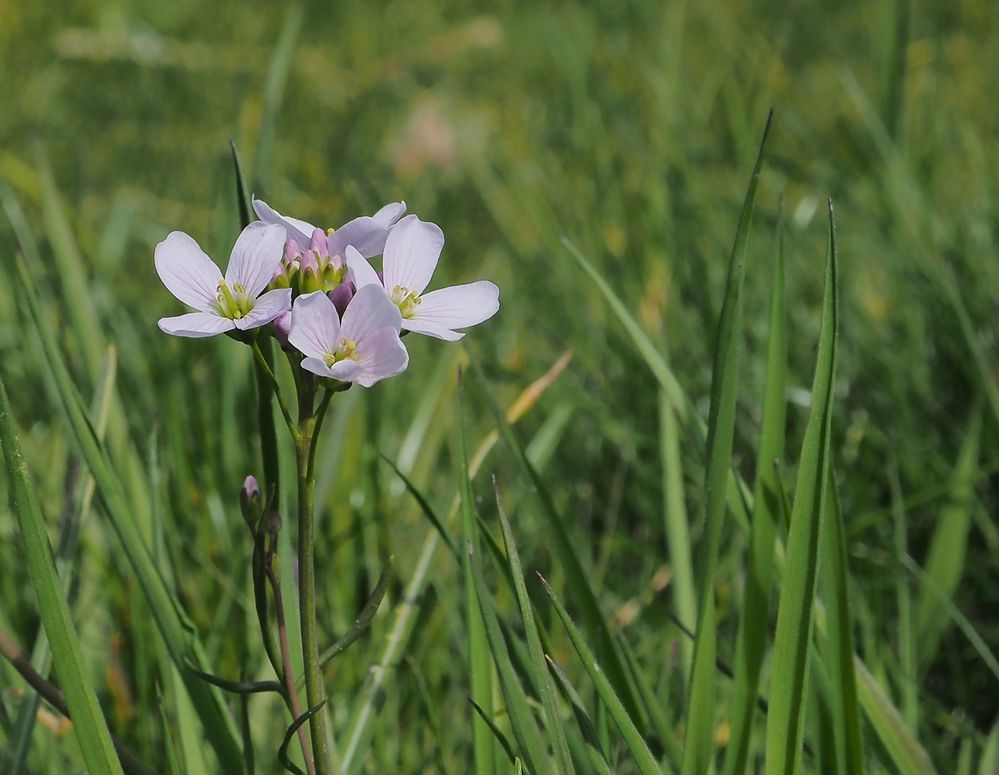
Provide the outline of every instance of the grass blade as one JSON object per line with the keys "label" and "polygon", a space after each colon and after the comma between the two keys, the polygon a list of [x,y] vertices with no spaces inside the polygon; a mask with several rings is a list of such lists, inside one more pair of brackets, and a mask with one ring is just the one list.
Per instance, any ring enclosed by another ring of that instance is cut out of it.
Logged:
{"label": "grass blade", "polygon": [[833,209],[829,204],[829,241],[818,355],[812,391],[812,403],[804,438],[795,490],[780,597],[773,655],[766,737],[765,772],[769,775],[789,775],[794,772],[803,737],[803,716],[818,563],[819,536],[829,478],[831,421],[835,372],[838,319],[837,263]]}
{"label": "grass blade", "polygon": [[[461,408],[462,379],[459,371],[459,442],[460,458],[459,487],[461,495],[462,527],[463,539],[469,549],[462,556],[462,561],[465,590],[466,614],[468,625],[468,652],[472,699],[487,713],[492,713],[492,667],[489,655],[491,640],[487,640],[486,615],[482,610],[482,593],[476,588],[477,583],[472,562],[472,553],[477,550],[478,544],[474,505],[469,474],[463,415]],[[473,743],[476,775],[488,775],[493,772],[495,761],[495,740],[489,727],[480,717],[473,718]],[[493,653],[498,662],[494,646]]]}
{"label": "grass blade", "polygon": [[734,692],[731,711],[732,727],[725,762],[725,775],[735,775],[745,772],[757,700],[760,671],[769,637],[769,603],[772,584],[776,529],[781,520],[782,494],[778,462],[784,457],[786,412],[787,322],[785,286],[784,223],[782,217],[778,224],[777,254],[772,282],[766,374],[764,389],[761,441],[757,456],[747,577],[736,656]]}
{"label": "grass blade", "polygon": [[772,111],[768,116],[744,202],[731,254],[724,301],[719,319],[712,376],[711,399],[708,424],[705,525],[699,565],[700,569],[697,632],[688,696],[683,772],[688,775],[707,772],[714,758],[714,720],[716,639],[714,578],[725,515],[732,456],[742,329],[742,296],[748,235],[754,209],[757,187],[772,120]]}
{"label": "grass blade", "polygon": [[573,773],[574,771],[566,737],[538,630],[535,621],[531,602],[527,590],[517,548],[509,521],[503,507],[498,487],[494,477],[493,482],[499,519],[501,525],[508,564],[512,576],[535,677],[535,682],[540,688],[549,738],[551,739],[560,773]]}
{"label": "grass blade", "polygon": [[586,643],[581,633],[571,619],[546,580],[539,573],[538,575],[570,639],[575,650],[592,682],[597,693],[618,729],[640,772],[644,775],[659,775],[662,771],[600,665]]}
{"label": "grass blade", "polygon": [[55,667],[73,722],[73,727],[88,769],[94,773],[122,773],[103,714],[93,688],[86,677],[78,637],[55,565],[44,522],[27,474],[27,469],[22,457],[4,383],[0,378],[0,441],[11,487],[10,497],[24,543],[25,555]]}
{"label": "grass blade", "polygon": [[64,412],[82,455],[93,476],[115,533],[118,538],[172,659],[180,672],[203,725],[209,743],[214,749],[223,768],[241,765],[242,758],[235,723],[217,691],[209,687],[185,667],[186,660],[190,660],[200,667],[204,667],[204,657],[193,627],[170,591],[134,521],[123,488],[89,421],[78,392],[57,346],[48,320],[43,313],[32,281],[22,260],[18,256],[17,267],[23,298],[27,304],[45,353],[45,362],[57,388]]}
{"label": "grass blade", "polygon": [[472,362],[481,390],[491,410],[503,438],[528,482],[539,504],[556,554],[562,569],[566,574],[569,587],[575,592],[577,604],[581,606],[586,627],[596,636],[598,652],[612,685],[622,694],[622,700],[632,716],[639,717],[640,704],[633,694],[628,680],[623,661],[604,618],[590,580],[579,559],[579,555],[571,544],[561,516],[558,512],[543,480],[528,459],[523,447],[501,409],[485,388],[486,382],[478,363]]}

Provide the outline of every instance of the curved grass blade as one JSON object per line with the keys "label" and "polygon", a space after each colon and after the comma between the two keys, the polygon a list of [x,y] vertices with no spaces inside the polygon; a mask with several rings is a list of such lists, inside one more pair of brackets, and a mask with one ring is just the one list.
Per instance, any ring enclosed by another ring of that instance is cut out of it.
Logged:
{"label": "curved grass blade", "polygon": [[805,432],[795,489],[780,597],[772,663],[766,736],[765,771],[767,775],[790,775],[794,772],[803,737],[803,713],[817,574],[819,541],[830,470],[830,440],[836,358],[838,318],[837,259],[833,210],[829,203],[829,242],[818,354],[813,384],[811,409]]}
{"label": "curved grass blade", "polygon": [[109,730],[95,693],[85,673],[78,637],[55,565],[40,509],[28,479],[27,468],[22,457],[4,383],[0,377],[0,442],[9,477],[11,508],[16,516],[24,544],[25,557],[38,602],[39,611],[51,649],[53,662],[72,718],[74,731],[88,769],[95,773],[122,773],[121,765],[115,753]]}
{"label": "curved grass blade", "polygon": [[504,751],[511,764],[515,763],[517,759],[516,755],[506,737],[490,718],[486,714],[484,710],[469,696],[467,700],[479,717],[485,722]]}
{"label": "curved grass blade", "polygon": [[611,682],[620,695],[631,716],[640,717],[640,703],[632,692],[622,659],[601,610],[590,580],[579,559],[579,555],[572,545],[560,515],[543,480],[528,459],[523,447],[500,408],[486,388],[486,381],[479,365],[473,359],[472,366],[477,376],[481,393],[485,398],[503,438],[528,482],[537,500],[556,554],[577,602],[581,607],[586,627],[595,636],[599,655]]}
{"label": "curved grass blade", "polygon": [[749,230],[755,205],[756,193],[773,115],[772,110],[768,116],[744,202],[730,258],[725,296],[719,320],[712,377],[711,399],[708,424],[705,523],[699,567],[700,571],[697,627],[688,696],[683,768],[684,775],[696,775],[708,771],[714,759],[715,689],[714,685],[716,648],[714,579],[725,516],[732,456],[742,329],[742,295]]}
{"label": "curved grass blade", "polygon": [[382,458],[393,470],[402,482],[406,489],[414,498],[424,514],[433,526],[440,537],[456,559],[461,563],[461,555],[456,544],[427,500],[411,481],[390,458],[382,454]]}
{"label": "curved grass blade", "polygon": [[282,684],[276,681],[249,681],[226,679],[200,670],[188,662],[187,668],[204,681],[227,692],[241,695],[272,692],[282,694],[284,690]]}
{"label": "curved grass blade", "polygon": [[642,775],[659,775],[662,771],[600,665],[586,643],[582,635],[573,622],[545,578],[538,573],[539,578],[561,621],[583,666],[590,678],[598,695],[618,729],[639,770]]}
{"label": "curved grass blade", "polygon": [[[390,556],[383,569],[375,586],[355,620],[343,635],[320,655],[320,667],[324,667],[358,640],[370,625],[387,591],[394,559]],[[300,685],[304,683],[304,675],[299,680]]]}
{"label": "curved grass blade", "polygon": [[769,637],[769,601],[773,578],[776,529],[781,519],[782,502],[779,462],[784,456],[786,411],[787,331],[785,283],[784,223],[782,215],[777,226],[777,253],[772,281],[766,373],[764,391],[761,440],[756,463],[748,568],[735,665],[735,680],[731,714],[731,732],[725,758],[725,775],[738,775],[745,772],[753,724],[753,715],[757,700],[760,671]]}
{"label": "curved grass blade", "polygon": [[570,773],[574,771],[566,737],[550,677],[546,664],[544,652],[534,617],[532,606],[527,590],[518,551],[510,524],[504,509],[495,477],[493,483],[498,515],[502,530],[507,559],[520,610],[536,685],[539,687],[545,713],[546,725],[560,772]]}
{"label": "curved grass blade", "polygon": [[235,142],[231,138],[229,142],[234,169],[235,179],[235,192],[241,228],[248,226],[254,219],[251,215],[249,196],[246,187],[238,150]]}
{"label": "curved grass blade", "polygon": [[613,771],[609,765],[596,728],[581,698],[560,667],[546,654],[546,662],[552,674],[557,681],[563,695],[570,704],[583,737],[587,757],[594,769],[602,775]]}
{"label": "curved grass blade", "polygon": [[291,741],[301,726],[310,720],[326,703],[325,697],[323,700],[307,710],[300,716],[293,721],[286,731],[283,739],[278,751],[277,757],[280,764],[289,772],[295,773],[297,775],[306,775],[288,756],[288,748]]}
{"label": "curved grass blade", "polygon": [[186,659],[200,666],[205,659],[193,626],[170,591],[136,525],[124,489],[89,420],[81,399],[56,343],[49,321],[43,313],[36,292],[36,282],[32,280],[22,258],[18,256],[16,262],[21,294],[28,307],[45,354],[45,363],[56,387],[66,419],[82,455],[94,478],[113,529],[119,540],[163,639],[163,643],[183,677],[186,688],[204,727],[207,739],[223,767],[238,766],[242,759],[238,731],[221,695],[186,669]]}
{"label": "curved grass blade", "polygon": [[482,575],[482,570],[472,542],[467,541],[467,563],[473,578],[476,601],[497,673],[513,731],[522,756],[532,773],[551,772],[551,766],[540,731],[530,709],[526,696],[510,657],[495,609],[495,604]]}

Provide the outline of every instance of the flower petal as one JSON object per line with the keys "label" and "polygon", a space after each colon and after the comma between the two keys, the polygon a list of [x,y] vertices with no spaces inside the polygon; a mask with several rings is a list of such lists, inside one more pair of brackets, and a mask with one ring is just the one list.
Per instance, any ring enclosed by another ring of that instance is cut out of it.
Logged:
{"label": "flower petal", "polygon": [[267,223],[281,226],[285,229],[287,239],[297,242],[303,251],[309,247],[311,236],[315,228],[312,224],[301,220],[282,215],[261,200],[254,198],[252,202],[253,208],[259,219]]}
{"label": "flower petal", "polygon": [[323,359],[327,354],[335,351],[339,343],[341,327],[335,307],[324,292],[319,291],[297,297],[292,309],[291,330],[288,337],[289,343],[307,357]]}
{"label": "flower petal", "polygon": [[381,282],[375,270],[354,246],[347,246],[345,257],[348,268],[352,274],[355,287],[359,289],[365,285],[374,284],[381,288]]}
{"label": "flower petal", "polygon": [[329,376],[343,382],[354,382],[360,374],[362,370],[360,364],[356,361],[348,359],[334,363],[329,370]]}
{"label": "flower petal", "polygon": [[158,321],[159,329],[168,334],[189,338],[204,338],[235,329],[234,321],[209,312],[194,312],[178,316],[162,318]]}
{"label": "flower petal", "polygon": [[301,363],[302,368],[319,376],[329,378],[333,377],[332,371],[323,358],[315,357],[305,357]]}
{"label": "flower petal", "polygon": [[237,284],[242,285],[245,293],[251,299],[255,299],[271,281],[283,258],[285,239],[284,231],[276,225],[253,222],[242,230],[233,247],[226,273],[226,282],[234,291]]}
{"label": "flower petal", "polygon": [[384,287],[390,292],[397,286],[421,293],[429,283],[438,262],[444,243],[444,236],[440,227],[433,223],[422,221],[415,215],[409,215],[402,219],[391,231],[385,244],[383,265]]}
{"label": "flower petal", "polygon": [[402,328],[452,341],[462,337],[451,330],[475,325],[492,317],[499,310],[499,288],[491,281],[478,281],[469,284],[454,286],[433,291],[419,298],[420,303],[414,309],[413,317],[402,321]]}
{"label": "flower petal", "polygon": [[383,328],[390,328],[398,332],[400,328],[401,316],[399,309],[388,297],[381,286],[372,284],[360,288],[351,300],[344,314],[342,325],[342,337],[359,342],[372,331]]}
{"label": "flower petal", "polygon": [[388,204],[379,209],[371,218],[387,228],[392,226],[402,217],[406,210],[406,205],[405,201]]}
{"label": "flower petal", "polygon": [[291,308],[293,291],[289,288],[268,291],[256,299],[252,309],[244,318],[234,321],[237,329],[246,330],[265,325],[277,319]]}
{"label": "flower petal", "polygon": [[392,328],[381,328],[370,333],[357,342],[359,373],[351,380],[365,387],[369,387],[382,379],[398,375],[408,367],[409,354],[396,329]]}
{"label": "flower petal", "polygon": [[156,270],[165,287],[178,299],[189,306],[204,312],[214,310],[219,281],[223,278],[221,272],[216,264],[207,256],[194,239],[185,233],[174,231],[156,246],[154,256]]}

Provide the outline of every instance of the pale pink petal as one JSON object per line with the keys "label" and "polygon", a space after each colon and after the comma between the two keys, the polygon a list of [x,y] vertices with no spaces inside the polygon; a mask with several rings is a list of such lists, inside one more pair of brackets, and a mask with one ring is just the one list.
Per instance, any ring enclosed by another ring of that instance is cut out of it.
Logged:
{"label": "pale pink petal", "polygon": [[371,216],[373,220],[387,228],[392,226],[402,217],[406,210],[406,204],[404,200],[396,203],[391,203],[384,206]]}
{"label": "pale pink petal", "polygon": [[311,236],[315,228],[312,224],[301,220],[282,215],[261,200],[254,198],[252,202],[254,210],[260,220],[264,222],[281,226],[286,230],[287,239],[296,242],[303,251],[309,247]]}
{"label": "pale pink petal", "polygon": [[211,336],[235,329],[233,321],[215,314],[207,312],[194,312],[178,316],[162,318],[158,321],[159,328],[164,332],[172,335],[190,338],[202,338]]}
{"label": "pale pink petal", "polygon": [[302,368],[319,376],[329,378],[333,376],[330,368],[324,359],[317,357],[306,357],[301,363]]}
{"label": "pale pink petal", "polygon": [[399,309],[388,297],[381,285],[366,285],[358,290],[348,305],[343,317],[342,337],[358,342],[371,332],[386,327],[398,331],[400,327],[401,317]]}
{"label": "pale pink petal", "polygon": [[241,330],[247,330],[265,325],[277,319],[291,308],[292,300],[292,291],[289,287],[284,289],[276,289],[265,293],[255,300],[252,310],[244,317],[234,321],[237,328]]}
{"label": "pale pink petal", "polygon": [[358,364],[360,368],[359,373],[351,380],[365,387],[369,387],[382,379],[398,375],[407,368],[409,360],[408,351],[394,328],[381,328],[370,333],[363,338],[357,341]]}
{"label": "pale pink petal", "polygon": [[403,321],[402,325],[404,329],[433,336],[451,341],[458,339],[460,335],[455,336],[452,330],[476,325],[492,317],[499,310],[499,288],[491,281],[478,281],[473,283],[436,290],[419,297],[420,303],[414,308],[413,317]]}
{"label": "pale pink petal", "polygon": [[391,293],[396,286],[421,293],[429,283],[438,262],[444,243],[444,236],[440,227],[435,224],[419,220],[416,215],[409,215],[402,219],[391,231],[385,244],[383,265],[384,287]]}
{"label": "pale pink petal", "polygon": [[335,307],[324,292],[319,291],[297,297],[292,309],[291,330],[288,339],[290,344],[308,357],[321,359],[328,354],[335,352],[339,345],[341,325]]}
{"label": "pale pink petal", "polygon": [[343,382],[354,382],[362,370],[358,362],[351,359],[335,362],[329,370],[329,376]]}
{"label": "pale pink petal", "polygon": [[226,273],[226,282],[235,294],[237,285],[244,287],[244,293],[251,299],[255,299],[271,281],[275,272],[281,264],[284,252],[285,236],[283,229],[276,225],[254,222],[242,230],[233,247]]}
{"label": "pale pink petal", "polygon": [[354,246],[347,246],[345,256],[348,268],[352,274],[355,287],[359,289],[366,285],[373,284],[381,287],[381,282],[375,270]]}
{"label": "pale pink petal", "polygon": [[165,287],[178,299],[189,306],[204,312],[215,310],[218,288],[218,284],[222,279],[221,272],[214,262],[206,255],[194,239],[182,232],[174,231],[156,246],[154,256],[156,270]]}

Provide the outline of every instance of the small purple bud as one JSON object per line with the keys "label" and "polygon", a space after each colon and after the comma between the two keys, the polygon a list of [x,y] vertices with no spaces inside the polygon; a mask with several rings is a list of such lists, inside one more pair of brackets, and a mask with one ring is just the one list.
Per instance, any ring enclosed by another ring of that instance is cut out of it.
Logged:
{"label": "small purple bud", "polygon": [[301,252],[299,245],[293,240],[288,239],[286,242],[284,250],[284,258],[288,263],[292,263],[297,259]]}
{"label": "small purple bud", "polygon": [[243,518],[251,531],[255,533],[257,525],[259,521],[261,512],[261,502],[259,486],[254,476],[248,475],[245,479],[240,492],[240,505]]}
{"label": "small purple bud", "polygon": [[321,228],[316,228],[313,232],[311,239],[310,247],[317,255],[322,256],[328,255],[328,247],[326,235]]}
{"label": "small purple bud", "polygon": [[300,261],[300,268],[303,274],[311,271],[317,275],[319,271],[319,265],[317,259],[317,254],[311,250],[307,250],[302,255]]}
{"label": "small purple bud", "polygon": [[336,308],[339,315],[342,319],[348,305],[356,291],[353,282],[345,281],[327,294],[329,298],[333,303]]}
{"label": "small purple bud", "polygon": [[281,347],[285,349],[292,349],[289,343],[288,338],[291,326],[292,313],[290,310],[285,312],[273,321],[274,330],[274,334]]}

